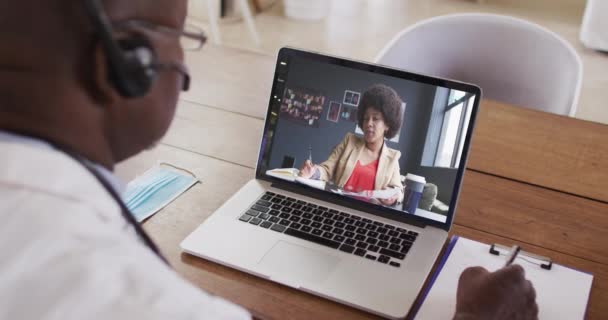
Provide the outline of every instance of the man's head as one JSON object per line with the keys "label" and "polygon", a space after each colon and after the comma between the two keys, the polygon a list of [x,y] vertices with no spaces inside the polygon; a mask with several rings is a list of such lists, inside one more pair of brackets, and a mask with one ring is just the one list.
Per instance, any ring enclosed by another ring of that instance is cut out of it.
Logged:
{"label": "man's head", "polygon": [[[150,86],[140,97],[128,98],[116,83],[114,66],[108,56],[108,46],[102,39],[99,28],[81,0],[51,0],[47,1],[22,0],[0,3],[0,41],[4,44],[0,57],[0,128],[38,136],[63,145],[109,167],[115,163],[151,146],[165,134],[173,115],[184,77],[176,68],[157,68],[157,74]],[[180,66],[184,57],[178,37],[159,31],[151,26],[182,30],[187,6],[186,0],[106,0],[100,2],[111,23],[111,39],[119,42],[121,50],[139,46],[147,47],[161,66]],[[133,20],[144,22],[137,24],[124,22]]]}

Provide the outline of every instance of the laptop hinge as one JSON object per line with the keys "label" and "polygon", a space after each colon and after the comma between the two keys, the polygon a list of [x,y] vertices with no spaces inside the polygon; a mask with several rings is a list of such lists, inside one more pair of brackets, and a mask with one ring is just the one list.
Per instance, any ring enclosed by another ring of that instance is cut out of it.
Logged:
{"label": "laptop hinge", "polygon": [[409,224],[420,228],[424,228],[428,225],[422,221],[418,221],[415,216],[405,215],[397,217],[395,213],[390,212],[395,210],[384,209],[376,205],[361,202],[361,201],[354,200],[325,191],[322,191],[308,187],[288,182],[272,182],[271,187],[299,194],[345,207],[355,210],[367,212],[387,219]]}

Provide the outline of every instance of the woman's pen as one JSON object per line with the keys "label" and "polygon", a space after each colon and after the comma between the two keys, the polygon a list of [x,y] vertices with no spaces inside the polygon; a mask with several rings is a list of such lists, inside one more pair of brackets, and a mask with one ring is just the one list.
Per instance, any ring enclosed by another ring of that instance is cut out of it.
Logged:
{"label": "woman's pen", "polygon": [[312,164],[312,147],[313,146],[309,145],[309,155],[308,159]]}
{"label": "woman's pen", "polygon": [[505,264],[504,267],[506,267],[512,264],[521,250],[521,247],[517,245],[514,245],[511,250],[508,256]]}

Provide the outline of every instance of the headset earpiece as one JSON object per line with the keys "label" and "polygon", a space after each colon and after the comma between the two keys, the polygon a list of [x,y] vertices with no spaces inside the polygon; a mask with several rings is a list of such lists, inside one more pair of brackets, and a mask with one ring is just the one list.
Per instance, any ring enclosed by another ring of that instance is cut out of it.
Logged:
{"label": "headset earpiece", "polygon": [[84,0],[85,8],[101,41],[107,60],[109,77],[111,82],[116,89],[123,97],[130,98],[134,98],[143,96],[147,94],[156,78],[156,73],[153,66],[156,61],[156,54],[151,44],[148,39],[141,35],[135,35],[116,41],[112,34],[112,29],[109,20],[105,14],[102,6],[99,0]]}

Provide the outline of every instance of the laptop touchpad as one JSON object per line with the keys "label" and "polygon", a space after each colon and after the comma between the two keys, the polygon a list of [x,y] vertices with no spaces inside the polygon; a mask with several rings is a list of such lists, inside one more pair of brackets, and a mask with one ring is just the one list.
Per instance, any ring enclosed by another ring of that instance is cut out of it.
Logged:
{"label": "laptop touchpad", "polygon": [[338,257],[324,253],[320,251],[293,244],[283,241],[278,241],[273,248],[269,250],[258,264],[261,270],[275,280],[279,282],[284,282],[288,285],[298,287],[303,284],[321,282],[327,278],[340,261]]}

